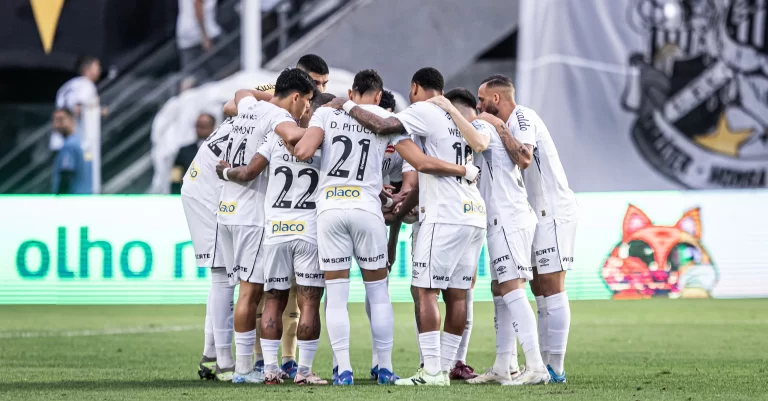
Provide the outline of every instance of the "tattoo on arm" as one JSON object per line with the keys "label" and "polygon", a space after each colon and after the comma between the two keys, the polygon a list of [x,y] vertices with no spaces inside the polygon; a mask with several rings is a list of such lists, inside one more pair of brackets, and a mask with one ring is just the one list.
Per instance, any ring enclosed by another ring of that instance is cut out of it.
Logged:
{"label": "tattoo on arm", "polygon": [[362,126],[378,135],[387,135],[405,132],[405,130],[402,124],[397,118],[391,117],[385,119],[360,107],[354,107],[349,113],[353,118],[359,122]]}
{"label": "tattoo on arm", "polygon": [[519,164],[521,157],[528,159],[530,158],[530,152],[528,148],[514,137],[509,130],[506,124],[500,124],[496,127],[503,145],[509,157],[515,164]]}

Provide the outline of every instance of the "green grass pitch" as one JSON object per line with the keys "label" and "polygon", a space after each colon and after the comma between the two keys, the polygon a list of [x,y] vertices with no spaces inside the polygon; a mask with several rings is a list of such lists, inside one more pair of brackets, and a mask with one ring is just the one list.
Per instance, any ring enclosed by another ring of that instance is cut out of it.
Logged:
{"label": "green grass pitch", "polygon": [[[352,361],[356,371],[356,385],[351,388],[245,385],[199,381],[195,370],[202,351],[203,306],[0,306],[0,358],[3,368],[0,377],[0,399],[15,400],[203,400],[367,400],[583,400],[768,400],[768,300],[652,300],[648,301],[572,301],[572,321],[566,366],[569,384],[514,388],[492,385],[472,386],[455,382],[448,388],[401,388],[374,385],[367,377],[370,366],[370,334],[362,303],[349,306],[352,325]],[[493,364],[495,352],[492,303],[477,303],[468,362],[480,372]],[[404,377],[413,374],[418,363],[411,304],[396,304],[395,372]],[[331,377],[329,343],[324,334],[314,367],[322,377]]]}

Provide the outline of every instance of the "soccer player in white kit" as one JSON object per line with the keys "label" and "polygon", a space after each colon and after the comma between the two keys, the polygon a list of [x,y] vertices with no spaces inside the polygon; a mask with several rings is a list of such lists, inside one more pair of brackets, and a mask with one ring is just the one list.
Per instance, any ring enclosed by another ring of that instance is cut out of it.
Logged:
{"label": "soccer player in white kit", "polygon": [[[264,201],[269,177],[265,173],[245,184],[228,181],[228,168],[223,168],[220,175],[225,181],[220,198],[218,216],[217,244],[214,259],[223,258],[231,284],[241,283],[234,318],[236,358],[232,381],[236,383],[258,383],[263,381],[263,375],[253,370],[252,356],[256,337],[256,308],[263,293],[264,279],[264,255],[262,243],[264,234],[265,214]],[[258,162],[253,158],[270,133],[285,131],[292,132],[301,131],[296,122],[307,110],[315,89],[313,82],[306,72],[296,69],[286,69],[277,79],[274,97],[268,102],[256,100],[248,90],[237,91],[235,98],[238,113],[233,122],[232,134],[227,149],[227,162],[234,168]]]}
{"label": "soccer player in white kit", "polygon": [[[335,99],[329,104],[345,110],[322,108],[316,111],[304,136],[296,146],[296,155],[307,155],[322,144],[320,191],[318,203],[318,240],[321,269],[325,272],[327,295],[327,330],[338,366],[338,376],[334,378],[334,385],[353,385],[353,374],[349,355],[350,323],[347,308],[349,293],[349,274],[353,255],[360,267],[371,310],[372,331],[379,360],[378,384],[391,384],[396,380],[391,363],[394,329],[394,316],[387,286],[387,246],[386,229],[382,215],[380,193],[382,188],[381,163],[387,146],[391,145],[418,170],[438,174],[462,177],[467,174],[468,168],[425,156],[413,142],[399,131],[393,131],[385,135],[376,135],[352,119],[348,114],[353,108],[363,110],[372,115],[386,118],[392,114],[378,107],[383,85],[381,78],[374,70],[365,70],[356,74],[350,94],[351,100]],[[468,169],[475,179],[475,169]]]}
{"label": "soccer player in white kit", "polygon": [[[491,289],[494,298],[497,335],[497,351],[495,365],[485,373],[467,381],[472,384],[498,382],[504,385],[545,384],[551,379],[541,357],[537,334],[536,320],[526,295],[525,283],[533,278],[531,255],[537,219],[529,204],[521,172],[531,164],[535,139],[533,131],[520,133],[519,138],[515,138],[508,130],[499,132],[489,123],[481,119],[475,119],[477,100],[467,89],[459,88],[446,93],[445,97],[437,97],[429,100],[450,114],[469,143],[476,152],[473,163],[481,170],[477,185],[487,205],[487,238],[492,282]],[[518,372],[515,337],[519,338],[526,357],[526,367],[522,373]],[[483,114],[483,118],[498,119]]]}
{"label": "soccer player in white kit", "polygon": [[523,176],[529,200],[538,219],[533,244],[534,279],[531,283],[531,289],[536,297],[539,339],[543,361],[547,365],[551,379],[550,383],[564,383],[566,379],[564,367],[564,360],[570,323],[570,309],[564,283],[566,271],[572,269],[578,210],[575,196],[569,185],[552,138],[545,124],[535,111],[523,106],[517,105],[514,99],[514,85],[510,79],[502,75],[495,75],[484,80],[478,91],[478,109],[498,118],[487,118],[500,132],[508,130],[518,139],[534,136],[533,165],[523,171]]}
{"label": "soccer player in white kit", "polygon": [[[423,68],[413,75],[409,96],[412,106],[390,118],[383,118],[360,108],[350,108],[350,115],[372,131],[382,134],[405,131],[413,136],[423,147],[426,154],[472,171],[464,177],[441,177],[420,172],[418,194],[421,223],[413,259],[412,292],[415,304],[415,313],[419,335],[419,344],[425,365],[413,377],[397,380],[395,385],[432,385],[445,386],[450,384],[448,373],[454,365],[465,327],[466,313],[466,295],[474,277],[485,234],[485,204],[477,188],[473,183],[477,168],[469,162],[471,151],[452,119],[437,106],[424,101],[442,94],[444,81],[440,72],[433,68]],[[436,298],[441,290],[446,304],[446,319],[442,338],[440,331],[440,314]],[[404,158],[413,165],[404,154]]]}

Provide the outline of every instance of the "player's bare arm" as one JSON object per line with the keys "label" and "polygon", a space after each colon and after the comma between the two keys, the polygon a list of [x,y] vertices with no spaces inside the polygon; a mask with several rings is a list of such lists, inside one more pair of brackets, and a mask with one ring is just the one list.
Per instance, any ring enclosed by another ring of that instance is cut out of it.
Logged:
{"label": "player's bare arm", "polygon": [[[220,179],[236,182],[249,182],[258,177],[268,165],[268,161],[265,157],[258,153],[256,153],[249,163],[248,165],[232,168],[228,162],[223,160],[219,161],[216,167],[216,172]],[[226,177],[224,174],[226,169]]]}
{"label": "player's bare arm", "polygon": [[283,122],[276,127],[274,132],[282,139],[285,144],[295,146],[302,138],[307,130],[307,129],[299,127],[298,123],[292,122]]}
{"label": "player's bare arm", "polygon": [[301,139],[296,144],[293,151],[294,156],[301,161],[305,161],[312,157],[321,144],[324,137],[324,129],[317,127],[309,127],[306,131]]}
{"label": "player's bare arm", "polygon": [[426,101],[436,105],[449,114],[469,146],[476,152],[482,152],[488,148],[490,141],[490,137],[486,135],[481,134],[472,124],[448,99],[443,96],[436,96]]}
{"label": "player's bare arm", "polygon": [[465,176],[469,169],[465,166],[447,162],[436,158],[425,155],[412,140],[406,139],[399,142],[395,146],[396,151],[412,166],[418,171],[427,174],[449,176]]}
{"label": "player's bare arm", "polygon": [[[383,118],[360,107],[356,106],[349,110],[349,115],[360,123],[364,127],[377,135],[388,135],[401,133],[405,132],[403,125],[398,119],[393,117]],[[329,107],[341,110],[348,99],[337,97],[323,107]]]}
{"label": "player's bare arm", "polygon": [[[259,90],[249,89],[241,89],[236,92],[234,99],[227,102],[224,106],[223,112],[225,116],[229,117],[233,117],[237,115],[237,103],[243,98],[247,96],[252,96],[261,101],[268,101],[272,99],[273,95]],[[238,100],[237,94],[242,91],[241,96]]]}
{"label": "player's bare arm", "polygon": [[504,121],[488,113],[483,113],[478,116],[478,119],[481,119],[493,125],[496,129],[500,137],[502,143],[510,159],[523,170],[527,168],[531,164],[533,147],[528,144],[523,144],[514,137]]}
{"label": "player's bare arm", "polygon": [[394,211],[395,212],[395,216],[398,220],[402,220],[413,210],[418,207],[419,201],[419,190],[418,186],[415,186],[401,203],[397,205]]}

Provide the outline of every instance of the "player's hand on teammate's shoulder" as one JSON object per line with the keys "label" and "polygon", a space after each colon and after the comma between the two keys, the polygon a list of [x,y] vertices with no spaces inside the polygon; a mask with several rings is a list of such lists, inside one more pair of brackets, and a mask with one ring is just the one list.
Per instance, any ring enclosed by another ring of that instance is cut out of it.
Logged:
{"label": "player's hand on teammate's shoulder", "polygon": [[336,97],[328,103],[327,103],[322,107],[330,107],[336,109],[342,109],[345,102],[349,100],[350,99],[343,97]]}
{"label": "player's hand on teammate's shoulder", "polygon": [[228,162],[224,160],[220,160],[218,164],[216,166],[216,172],[218,176],[220,179],[224,179],[223,174],[224,169],[229,168],[231,167],[229,163]]}
{"label": "player's hand on teammate's shoulder", "polygon": [[451,110],[453,107],[452,103],[448,100],[448,99],[441,95],[442,96],[436,96],[426,101],[428,102],[436,105],[442,109],[447,112]]}
{"label": "player's hand on teammate's shoulder", "polygon": [[495,126],[500,123],[504,125],[504,121],[497,117],[489,113],[485,112],[484,112],[479,115],[478,115],[477,119],[479,119],[487,122]]}

